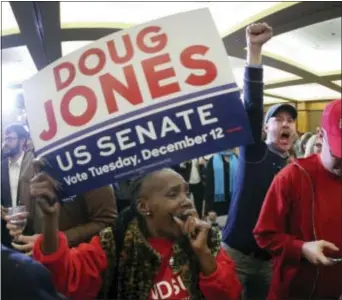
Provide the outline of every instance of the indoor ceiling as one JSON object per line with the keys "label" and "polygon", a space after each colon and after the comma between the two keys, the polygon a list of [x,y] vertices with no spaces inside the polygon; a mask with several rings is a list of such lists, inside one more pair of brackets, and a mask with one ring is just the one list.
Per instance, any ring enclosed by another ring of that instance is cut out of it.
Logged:
{"label": "indoor ceiling", "polygon": [[246,53],[245,26],[254,22],[268,22],[274,29],[274,38],[264,46],[264,54],[265,103],[326,100],[337,98],[341,98],[341,2],[60,2],[2,2],[2,87],[20,88],[22,82],[53,61],[78,49],[97,39],[121,29],[168,15],[204,7],[209,8],[226,47],[238,85],[242,85],[243,73]]}

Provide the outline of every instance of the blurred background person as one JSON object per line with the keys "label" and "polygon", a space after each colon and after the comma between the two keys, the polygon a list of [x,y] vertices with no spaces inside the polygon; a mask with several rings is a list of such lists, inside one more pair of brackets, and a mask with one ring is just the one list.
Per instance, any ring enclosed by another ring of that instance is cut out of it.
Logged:
{"label": "blurred background person", "polygon": [[3,159],[1,163],[1,200],[2,214],[1,218],[2,226],[2,244],[10,248],[12,239],[9,235],[4,218],[9,208],[20,206],[26,207],[26,211],[29,213],[25,234],[33,234],[29,229],[34,219],[32,219],[34,208],[30,200],[30,189],[29,191],[30,181],[34,175],[34,169],[32,163],[31,163],[34,157],[32,151],[26,151],[26,147],[29,136],[28,132],[21,124],[12,124],[4,129],[3,147],[2,147]]}
{"label": "blurred background person", "polygon": [[307,157],[313,154],[318,154],[321,152],[322,148],[322,140],[319,134],[313,134],[308,140],[306,144],[305,152],[304,157]]}
{"label": "blurred background person", "polygon": [[210,211],[214,211],[220,219],[219,225],[224,226],[228,212],[230,203],[233,193],[237,171],[238,163],[238,159],[234,150],[228,150],[216,154],[211,157],[203,170],[205,181],[204,188],[205,208],[206,214]]}
{"label": "blurred background person", "polygon": [[123,180],[119,182],[117,182],[112,185],[114,190],[117,206],[118,213],[120,213],[127,207],[131,204],[131,195],[130,188],[131,180]]}
{"label": "blurred background person", "polygon": [[191,195],[198,213],[201,218],[203,217],[204,187],[202,177],[204,165],[204,161],[203,158],[197,158],[182,163],[178,166],[174,166],[173,169],[177,172],[183,177],[185,181],[189,183]]}
{"label": "blurred background person", "polygon": [[313,134],[312,132],[306,132],[299,138],[295,144],[296,149],[297,153],[297,157],[304,157],[307,143],[309,139],[310,139]]}
{"label": "blurred background person", "polygon": [[[100,231],[106,227],[114,224],[117,216],[116,200],[112,186],[108,185],[103,187],[91,190],[79,195],[67,198],[61,201],[61,207],[59,211],[58,225],[60,230],[63,231],[67,238],[70,247],[74,247],[84,242],[90,241],[93,236],[97,235]],[[10,222],[10,218],[8,216],[5,218],[8,222],[6,227],[9,231],[10,235],[18,240],[21,244],[11,244],[15,249],[24,253],[31,254],[32,252],[34,243],[42,232],[43,230],[42,226],[44,215],[36,201],[38,190],[30,190],[31,199],[31,203],[34,207],[34,213],[29,215],[32,219],[31,226],[25,228],[29,229],[23,232]]]}

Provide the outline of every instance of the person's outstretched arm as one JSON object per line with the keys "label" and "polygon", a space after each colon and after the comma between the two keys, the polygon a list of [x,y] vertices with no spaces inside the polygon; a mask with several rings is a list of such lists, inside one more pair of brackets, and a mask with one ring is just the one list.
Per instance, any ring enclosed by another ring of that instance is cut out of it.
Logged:
{"label": "person's outstretched arm", "polygon": [[98,236],[94,236],[90,243],[81,244],[76,248],[69,249],[68,242],[65,234],[58,232],[58,217],[59,205],[56,201],[55,187],[55,183],[53,179],[44,173],[39,173],[33,180],[30,187],[32,196],[37,197],[37,201],[40,206],[43,213],[43,220],[42,233],[35,243],[33,251],[33,257],[47,267],[51,272],[54,284],[57,289],[57,291],[75,300],[81,300],[94,299],[100,290],[102,285],[102,273],[107,269],[107,257],[101,246],[100,239]]}
{"label": "person's outstretched arm", "polygon": [[244,106],[248,117],[251,130],[254,141],[252,144],[240,148],[240,157],[246,161],[253,162],[261,160],[264,155],[265,150],[265,146],[262,140],[263,120],[264,113],[263,108],[264,108],[263,97],[263,80],[262,57],[262,47],[272,36],[272,28],[266,24],[251,24],[246,30],[247,53],[246,66],[244,75],[243,94]]}
{"label": "person's outstretched arm", "polygon": [[58,247],[55,253],[45,254],[43,251],[45,242],[44,235],[40,236],[34,245],[33,258],[41,263],[50,270],[57,291],[75,300],[80,300],[95,299],[102,286],[102,273],[107,269],[107,259],[105,254],[101,247],[99,236],[94,237],[90,243],[83,243],[74,248],[69,248],[67,239],[64,233],[58,232]]}

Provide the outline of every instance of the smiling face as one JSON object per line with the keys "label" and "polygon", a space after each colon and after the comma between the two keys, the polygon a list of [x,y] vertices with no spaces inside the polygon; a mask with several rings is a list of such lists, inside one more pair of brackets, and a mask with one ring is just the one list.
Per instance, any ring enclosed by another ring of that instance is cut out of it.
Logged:
{"label": "smiling face", "polygon": [[151,235],[166,238],[173,240],[183,235],[176,222],[174,221],[173,216],[178,216],[183,219],[187,216],[197,214],[192,200],[190,199],[189,186],[179,174],[170,169],[166,169],[154,172],[143,180],[137,206],[139,212],[145,219]]}
{"label": "smiling face", "polygon": [[266,124],[264,129],[267,135],[266,143],[273,145],[279,152],[284,153],[289,151],[293,145],[296,133],[296,128],[295,121],[289,112],[281,110],[274,115],[276,116],[271,117]]}

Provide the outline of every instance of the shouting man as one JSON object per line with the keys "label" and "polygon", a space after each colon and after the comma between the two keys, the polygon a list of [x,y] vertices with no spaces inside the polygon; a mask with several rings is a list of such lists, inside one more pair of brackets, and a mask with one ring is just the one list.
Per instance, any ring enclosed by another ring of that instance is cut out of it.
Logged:
{"label": "shouting man", "polygon": [[[243,286],[243,300],[256,299],[265,300],[267,296],[271,277],[271,270],[270,255],[265,251],[259,248],[253,236],[253,230],[266,194],[274,177],[287,163],[289,152],[294,142],[295,132],[295,121],[297,113],[294,107],[288,104],[278,104],[271,107],[268,111],[263,122],[263,70],[261,64],[261,55],[262,47],[272,36],[272,28],[265,24],[253,24],[246,29],[247,47],[247,65],[244,78],[244,104],[249,120],[254,140],[253,144],[240,148],[235,187],[231,201],[226,225],[223,231],[223,240],[225,249],[235,262],[237,271]],[[263,142],[262,135],[263,124],[266,135],[266,142]]]}

